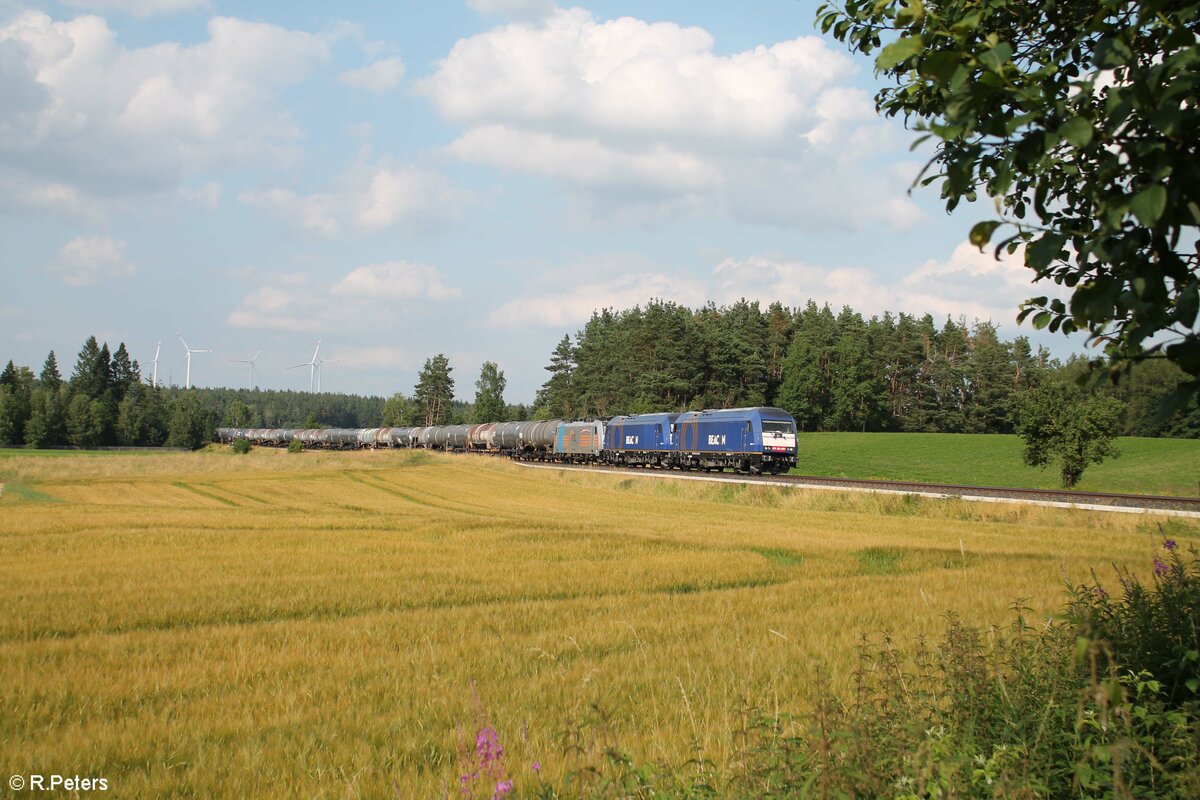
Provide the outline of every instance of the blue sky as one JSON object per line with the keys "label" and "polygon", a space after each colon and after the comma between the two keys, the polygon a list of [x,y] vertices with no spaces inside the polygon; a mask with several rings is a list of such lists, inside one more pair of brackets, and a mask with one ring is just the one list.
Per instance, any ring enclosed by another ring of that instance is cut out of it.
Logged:
{"label": "blue sky", "polygon": [[[147,363],[160,339],[159,379],[183,383],[181,332],[194,349],[194,385],[246,385],[246,360],[258,352],[259,383],[269,388],[307,389],[308,371],[285,367],[308,360],[320,338],[325,390],[380,394],[410,392],[423,360],[440,351],[450,356],[460,398],[471,399],[481,361],[495,360],[507,374],[509,401],[532,401],[555,343],[603,305],[623,308],[658,296],[691,305],[749,299],[848,304],[867,315],[887,310],[993,320],[1006,336],[1032,333],[1013,324],[1018,303],[1035,292],[1018,256],[999,263],[965,245],[966,233],[985,208],[944,214],[933,189],[906,193],[922,156],[908,151],[913,134],[873,113],[873,71],[812,29],[815,2],[604,2],[558,6],[546,0],[345,3],[227,3],[216,0],[84,0],[29,4],[0,1],[0,356],[37,367],[52,348],[67,371],[86,335],[126,342],[134,357]],[[1031,336],[1063,355],[1079,341]]]}

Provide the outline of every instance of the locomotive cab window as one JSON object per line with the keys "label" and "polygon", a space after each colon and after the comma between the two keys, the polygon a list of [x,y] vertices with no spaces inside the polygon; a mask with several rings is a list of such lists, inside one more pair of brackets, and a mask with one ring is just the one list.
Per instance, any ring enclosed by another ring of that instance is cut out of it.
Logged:
{"label": "locomotive cab window", "polygon": [[762,425],[764,434],[770,433],[775,434],[791,434],[795,433],[795,429],[791,423],[778,421],[764,421]]}

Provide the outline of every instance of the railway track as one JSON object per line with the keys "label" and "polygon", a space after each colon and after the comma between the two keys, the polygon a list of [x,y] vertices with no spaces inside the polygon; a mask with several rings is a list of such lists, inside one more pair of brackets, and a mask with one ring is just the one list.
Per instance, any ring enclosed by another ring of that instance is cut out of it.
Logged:
{"label": "railway track", "polygon": [[1033,489],[926,483],[886,480],[854,479],[793,475],[750,475],[727,473],[696,473],[674,470],[518,462],[523,467],[563,470],[567,469],[616,474],[733,483],[779,485],[805,489],[832,490],[914,495],[937,498],[954,498],[971,501],[1032,504],[1046,506],[1130,513],[1160,513],[1166,515],[1200,518],[1200,498]]}

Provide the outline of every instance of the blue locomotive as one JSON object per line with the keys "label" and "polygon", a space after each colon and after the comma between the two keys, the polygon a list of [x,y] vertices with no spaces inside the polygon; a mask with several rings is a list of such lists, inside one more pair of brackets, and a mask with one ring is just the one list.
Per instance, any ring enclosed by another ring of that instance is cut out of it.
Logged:
{"label": "blue locomotive", "polygon": [[617,416],[609,420],[574,421],[554,420],[420,427],[387,427],[368,429],[314,429],[310,430],[219,428],[216,433],[217,440],[226,444],[243,438],[256,445],[283,446],[297,440],[305,446],[333,449],[404,447],[505,454],[517,459],[569,463],[595,463],[652,468],[714,471],[729,469],[740,472],[780,474],[797,465],[797,433],[794,419],[781,409],[766,407],[743,408]]}

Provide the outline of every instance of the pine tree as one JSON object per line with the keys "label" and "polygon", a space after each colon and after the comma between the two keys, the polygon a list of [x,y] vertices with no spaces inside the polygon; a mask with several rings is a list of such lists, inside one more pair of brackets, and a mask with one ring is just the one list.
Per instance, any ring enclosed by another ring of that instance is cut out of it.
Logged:
{"label": "pine tree", "polygon": [[45,361],[39,377],[42,387],[55,391],[62,385],[63,380],[59,370],[55,353],[51,349]]}
{"label": "pine tree", "polygon": [[106,344],[102,350],[94,336],[90,336],[80,350],[70,382],[72,394],[80,394],[89,399],[100,398],[108,387],[109,353]]}
{"label": "pine tree", "polygon": [[418,381],[414,389],[414,399],[421,410],[424,425],[428,426],[445,424],[449,416],[453,395],[454,381],[450,374],[453,369],[445,355],[440,353],[426,361],[418,377]]}
{"label": "pine tree", "polygon": [[131,359],[123,342],[121,342],[112,357],[109,372],[109,383],[115,394],[115,398],[118,403],[125,395],[128,389],[132,384],[140,382],[140,377],[137,363]]}
{"label": "pine tree", "polygon": [[9,360],[4,369],[0,374],[0,386],[7,386],[11,388],[15,388],[17,380],[16,368],[12,360]]}
{"label": "pine tree", "polygon": [[574,417],[572,410],[575,406],[572,394],[573,388],[573,376],[575,369],[575,353],[569,335],[564,335],[551,355],[550,364],[544,368],[552,374],[538,392],[535,404],[538,416],[569,419]]}
{"label": "pine tree", "polygon": [[836,343],[836,324],[832,313],[827,305],[820,309],[811,299],[805,309],[795,316],[796,331],[784,363],[784,377],[778,395],[780,406],[794,417],[800,430],[809,431],[821,430],[832,411],[831,381]]}
{"label": "pine tree", "polygon": [[1000,341],[995,328],[989,321],[975,324],[971,338],[971,360],[967,375],[971,389],[971,402],[968,410],[966,431],[978,433],[1008,433],[1012,431],[1010,419],[1010,399],[1013,393],[1013,377],[1015,370],[1011,347]]}
{"label": "pine tree", "polygon": [[16,403],[13,388],[0,382],[0,446],[12,446],[20,444],[21,440],[18,436],[17,415]]}
{"label": "pine tree", "polygon": [[836,340],[830,390],[831,408],[824,425],[825,429],[866,431],[876,416],[875,405],[880,392],[880,387],[872,364],[867,326],[860,315],[846,305],[836,319]]}

